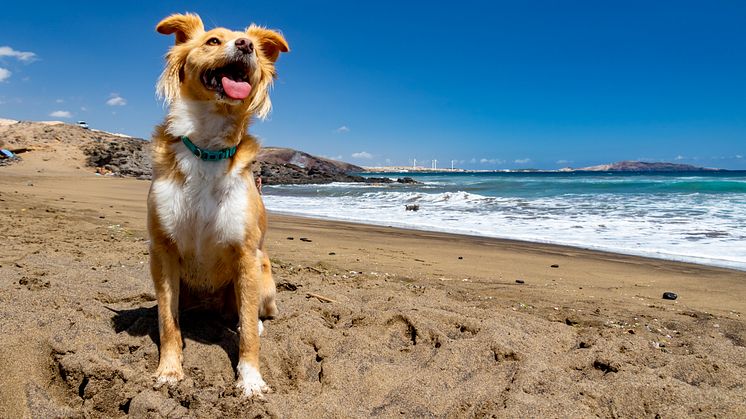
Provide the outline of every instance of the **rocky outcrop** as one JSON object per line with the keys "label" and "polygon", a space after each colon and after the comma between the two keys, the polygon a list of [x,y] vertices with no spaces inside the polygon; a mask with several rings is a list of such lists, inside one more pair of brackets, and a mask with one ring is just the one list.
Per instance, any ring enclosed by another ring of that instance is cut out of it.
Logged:
{"label": "rocky outcrop", "polygon": [[120,138],[115,141],[107,141],[97,138],[90,144],[83,149],[87,157],[86,165],[97,168],[98,173],[106,174],[110,173],[118,176],[133,177],[140,179],[151,179],[151,160],[149,156],[149,144],[141,139],[129,138]]}

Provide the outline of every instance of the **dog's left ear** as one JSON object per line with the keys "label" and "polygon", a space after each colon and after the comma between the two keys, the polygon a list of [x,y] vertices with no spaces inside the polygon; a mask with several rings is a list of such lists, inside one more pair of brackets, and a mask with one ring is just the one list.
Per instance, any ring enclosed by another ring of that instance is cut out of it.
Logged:
{"label": "dog's left ear", "polygon": [[250,36],[256,39],[264,56],[272,62],[276,62],[281,52],[289,52],[289,47],[287,42],[279,32],[261,27],[252,24],[246,31]]}
{"label": "dog's left ear", "polygon": [[187,13],[188,14],[173,14],[162,20],[156,27],[157,32],[167,35],[175,34],[175,41],[176,45],[183,43],[192,38],[196,33],[204,31],[204,25],[199,15]]}

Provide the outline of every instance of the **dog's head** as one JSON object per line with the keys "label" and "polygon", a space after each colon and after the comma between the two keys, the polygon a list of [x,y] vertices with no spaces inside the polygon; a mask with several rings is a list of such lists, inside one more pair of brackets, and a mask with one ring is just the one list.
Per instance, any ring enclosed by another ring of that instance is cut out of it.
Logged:
{"label": "dog's head", "polygon": [[179,98],[220,103],[235,111],[264,118],[271,108],[269,89],[276,75],[275,63],[281,52],[289,51],[288,44],[279,32],[252,25],[242,32],[219,28],[206,31],[199,16],[192,14],[174,14],[161,21],[155,29],[160,33],[175,36],[175,43],[166,56],[166,66],[158,82],[157,89],[160,96],[170,103]]}

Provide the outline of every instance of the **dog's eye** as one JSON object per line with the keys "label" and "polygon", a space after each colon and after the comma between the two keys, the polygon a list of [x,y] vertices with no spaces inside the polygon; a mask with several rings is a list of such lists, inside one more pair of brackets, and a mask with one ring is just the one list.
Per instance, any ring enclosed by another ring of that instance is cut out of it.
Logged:
{"label": "dog's eye", "polygon": [[221,43],[221,41],[217,38],[213,37],[208,40],[206,44],[208,45],[215,46],[220,45]]}

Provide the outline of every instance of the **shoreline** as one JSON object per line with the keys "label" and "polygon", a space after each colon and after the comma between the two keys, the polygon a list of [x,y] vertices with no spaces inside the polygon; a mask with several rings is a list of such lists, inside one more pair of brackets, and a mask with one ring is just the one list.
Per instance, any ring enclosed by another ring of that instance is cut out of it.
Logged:
{"label": "shoreline", "polygon": [[[509,242],[523,243],[529,245],[554,246],[576,250],[647,259],[658,261],[665,261],[742,272],[746,273],[746,264],[739,262],[727,260],[715,260],[702,257],[670,254],[663,254],[659,256],[654,256],[644,251],[635,252],[634,250],[624,251],[610,247],[598,246],[583,247],[578,245],[556,242],[548,240],[535,240],[464,233],[445,229],[438,229],[431,226],[424,226],[420,229],[415,225],[400,223],[379,224],[340,217],[329,217],[321,215],[296,213],[288,211],[268,210],[268,212],[283,216],[296,217],[335,222],[393,228],[417,232],[427,232],[481,239],[486,239]],[[715,263],[706,263],[701,260],[711,261]]]}

